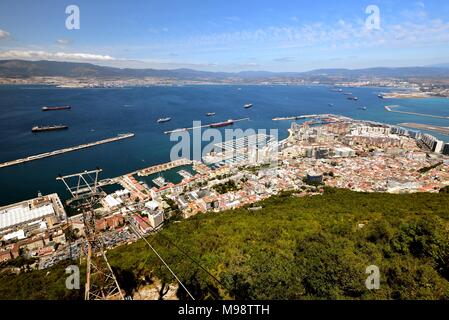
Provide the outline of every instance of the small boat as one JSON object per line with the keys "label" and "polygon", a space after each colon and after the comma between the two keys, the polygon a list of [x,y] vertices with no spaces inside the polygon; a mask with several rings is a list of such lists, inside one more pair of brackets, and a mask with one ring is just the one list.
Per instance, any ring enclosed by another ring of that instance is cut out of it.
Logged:
{"label": "small boat", "polygon": [[329,107],[333,107],[335,105],[333,103],[329,103],[328,105]]}
{"label": "small boat", "polygon": [[165,117],[167,118],[160,118],[156,121],[159,123],[164,123],[169,121],[172,119],[169,117]]}
{"label": "small boat", "polygon": [[367,110],[367,107],[361,107],[357,109],[365,111]]}
{"label": "small boat", "polygon": [[351,96],[346,99],[351,100],[355,101],[359,100],[358,97],[353,97]]}
{"label": "small boat", "polygon": [[249,103],[250,104],[245,104],[244,107],[246,109],[253,107],[253,104]]}
{"label": "small boat", "polygon": [[384,98],[383,94],[378,94],[378,96],[377,94],[378,98],[383,99],[384,99]]}
{"label": "small boat", "polygon": [[209,116],[213,116],[217,113],[213,112],[210,112],[206,113],[206,116],[211,117]]}

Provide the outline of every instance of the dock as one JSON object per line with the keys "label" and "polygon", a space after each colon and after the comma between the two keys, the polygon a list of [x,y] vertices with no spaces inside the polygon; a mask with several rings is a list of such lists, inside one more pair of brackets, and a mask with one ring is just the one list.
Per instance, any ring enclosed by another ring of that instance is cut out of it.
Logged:
{"label": "dock", "polygon": [[96,146],[121,140],[129,138],[134,137],[134,133],[127,133],[125,134],[120,134],[114,137],[109,138],[102,140],[90,143],[80,145],[66,148],[44,153],[39,154],[15,160],[0,163],[0,168],[12,166],[32,161],[39,160],[45,158],[56,156],[62,154],[79,150]]}
{"label": "dock", "polygon": [[[185,132],[196,129],[206,128],[210,127],[215,124],[205,124],[207,125],[198,126],[187,128],[183,128],[167,131],[164,132],[164,134],[168,134],[180,132]],[[244,118],[240,119],[233,120],[232,119],[233,123],[244,121],[250,120],[249,119],[249,118]]]}
{"label": "dock", "polygon": [[449,119],[449,116],[441,116],[429,114],[420,113],[403,111],[396,110],[393,108],[400,107],[396,105],[391,105],[389,106],[385,106],[385,109],[389,112],[399,113],[403,114],[414,115],[419,116],[436,118],[443,119]]}

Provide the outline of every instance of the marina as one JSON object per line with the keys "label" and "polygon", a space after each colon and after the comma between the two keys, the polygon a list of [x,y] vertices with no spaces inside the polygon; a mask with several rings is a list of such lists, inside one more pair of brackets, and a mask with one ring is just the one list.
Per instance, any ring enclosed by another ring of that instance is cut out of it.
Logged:
{"label": "marina", "polygon": [[16,165],[27,162],[32,161],[39,160],[44,158],[56,156],[65,153],[76,151],[82,149],[93,147],[99,145],[113,142],[129,138],[134,137],[134,133],[128,133],[124,134],[120,134],[115,137],[110,138],[94,142],[66,148],[44,153],[39,154],[11,161],[0,163],[0,168]]}

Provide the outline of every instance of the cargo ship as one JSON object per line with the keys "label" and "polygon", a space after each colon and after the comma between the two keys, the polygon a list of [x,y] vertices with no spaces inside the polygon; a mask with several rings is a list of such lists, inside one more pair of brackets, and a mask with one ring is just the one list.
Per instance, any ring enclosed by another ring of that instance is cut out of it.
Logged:
{"label": "cargo ship", "polygon": [[68,129],[68,126],[66,125],[52,125],[48,126],[36,126],[32,127],[32,132],[41,132],[48,131],[63,130]]}
{"label": "cargo ship", "polygon": [[47,106],[43,107],[42,106],[42,111],[52,111],[63,110],[67,110],[71,109],[71,106],[55,106],[53,107]]}
{"label": "cargo ship", "polygon": [[169,117],[165,117],[167,118],[160,118],[156,121],[159,123],[164,123],[169,121],[172,119]]}
{"label": "cargo ship", "polygon": [[213,116],[217,113],[213,112],[207,112],[209,113],[206,113],[206,116],[210,117],[208,116]]}
{"label": "cargo ship", "polygon": [[253,104],[249,103],[250,104],[245,104],[244,107],[246,109],[253,107]]}
{"label": "cargo ship", "polygon": [[208,125],[212,128],[217,128],[222,127],[229,126],[234,124],[234,120],[230,119],[228,120],[223,122],[215,123]]}

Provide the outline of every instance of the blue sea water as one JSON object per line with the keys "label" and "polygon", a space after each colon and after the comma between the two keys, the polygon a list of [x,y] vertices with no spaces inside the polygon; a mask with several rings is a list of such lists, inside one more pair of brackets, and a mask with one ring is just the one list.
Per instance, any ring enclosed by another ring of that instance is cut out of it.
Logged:
{"label": "blue sea water", "polygon": [[[384,106],[388,104],[400,105],[402,110],[449,116],[449,98],[381,100],[376,96],[380,92],[388,92],[386,88],[356,88],[344,89],[359,97],[359,101],[351,101],[343,94],[331,91],[328,86],[240,86],[231,85],[227,86],[208,85],[200,86],[88,89],[65,89],[48,86],[6,86],[0,86],[0,162],[11,160],[110,137],[120,133],[131,132],[137,134],[133,138],[6,168],[0,168],[0,205],[6,204],[34,197],[39,190],[43,193],[58,192],[64,199],[68,196],[62,184],[56,181],[57,174],[69,174],[99,167],[103,169],[102,178],[113,177],[152,165],[169,161],[171,148],[174,144],[163,131],[184,127],[192,127],[192,120],[201,120],[204,124],[247,117],[251,120],[237,123],[233,127],[245,129],[249,128],[262,129],[278,128],[282,139],[286,136],[291,122],[273,122],[272,117],[318,113],[335,113],[359,119],[373,120],[392,124],[412,122],[449,126],[449,120],[420,117],[384,111]],[[68,124],[70,130],[33,134],[30,130],[33,125]],[[67,111],[41,112],[42,106],[69,105],[73,108]],[[171,116],[172,121],[162,124],[156,123],[157,118]],[[247,103],[254,103],[254,108],[244,110],[242,106]],[[206,112],[217,112],[215,117],[206,117]],[[432,133],[447,142],[449,137]],[[366,112],[357,108],[367,106]]]}

